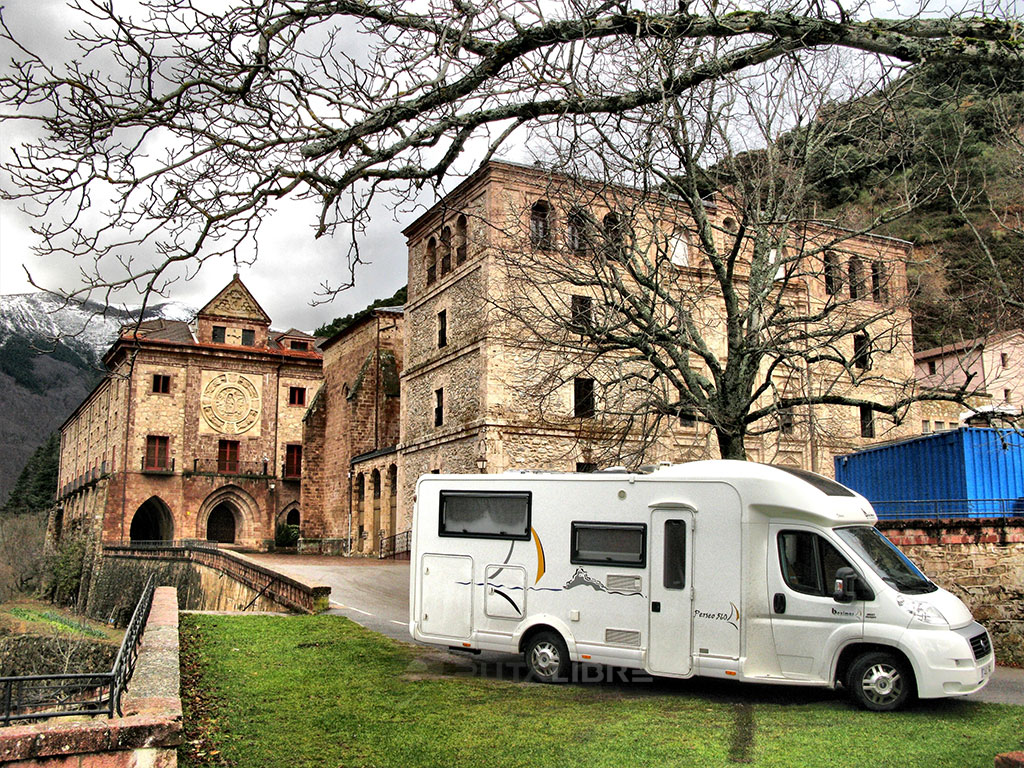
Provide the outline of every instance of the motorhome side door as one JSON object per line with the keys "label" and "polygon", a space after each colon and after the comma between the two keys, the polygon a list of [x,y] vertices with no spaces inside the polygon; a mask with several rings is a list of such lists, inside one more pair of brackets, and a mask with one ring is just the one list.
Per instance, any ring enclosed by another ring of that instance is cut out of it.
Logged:
{"label": "motorhome side door", "polygon": [[693,510],[681,506],[673,509],[658,508],[652,509],[650,543],[650,593],[647,668],[651,673],[666,675],[688,675],[692,666],[691,636],[692,604],[691,596],[693,537]]}

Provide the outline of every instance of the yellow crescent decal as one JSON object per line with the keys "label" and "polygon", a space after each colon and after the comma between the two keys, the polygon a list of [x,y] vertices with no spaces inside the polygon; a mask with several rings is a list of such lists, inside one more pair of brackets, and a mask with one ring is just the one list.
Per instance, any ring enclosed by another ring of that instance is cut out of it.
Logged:
{"label": "yellow crescent decal", "polygon": [[545,572],[545,558],[543,548],[538,535],[535,530],[531,526],[531,532],[537,549],[538,563],[537,575],[536,578],[535,583],[539,582]]}

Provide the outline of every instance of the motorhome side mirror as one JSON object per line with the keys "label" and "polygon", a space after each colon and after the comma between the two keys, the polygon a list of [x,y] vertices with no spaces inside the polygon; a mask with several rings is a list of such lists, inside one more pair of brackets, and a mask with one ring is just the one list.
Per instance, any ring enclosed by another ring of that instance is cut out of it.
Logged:
{"label": "motorhome side mirror", "polygon": [[856,598],[858,577],[854,569],[850,567],[843,567],[836,570],[833,594],[834,600],[841,603],[851,602]]}

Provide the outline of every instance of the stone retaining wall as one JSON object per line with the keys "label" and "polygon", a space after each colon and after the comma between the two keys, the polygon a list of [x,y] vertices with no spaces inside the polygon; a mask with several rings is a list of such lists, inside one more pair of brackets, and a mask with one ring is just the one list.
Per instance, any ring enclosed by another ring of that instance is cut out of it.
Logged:
{"label": "stone retaining wall", "polygon": [[917,563],[935,582],[963,599],[978,621],[985,625],[992,637],[999,663],[1024,666],[1024,519],[1000,519],[879,521],[878,528]]}
{"label": "stone retaining wall", "polygon": [[97,718],[71,722],[57,719],[46,722],[0,729],[0,763],[11,768],[175,768],[177,764],[177,749],[182,737],[182,712],[179,688],[178,617],[176,590],[170,587],[161,587],[156,590],[132,681],[122,700],[123,718]]}

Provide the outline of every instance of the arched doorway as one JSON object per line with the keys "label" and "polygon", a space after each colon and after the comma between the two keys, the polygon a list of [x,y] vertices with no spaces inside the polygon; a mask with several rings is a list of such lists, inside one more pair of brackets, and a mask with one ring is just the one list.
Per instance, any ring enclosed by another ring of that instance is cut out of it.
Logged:
{"label": "arched doorway", "polygon": [[220,543],[252,546],[263,540],[272,539],[274,534],[273,527],[274,521],[273,516],[261,524],[261,508],[249,494],[236,485],[228,485],[217,489],[208,495],[199,508],[195,522],[195,536]]}
{"label": "arched doorway", "polygon": [[153,496],[140,506],[135,513],[130,524],[129,537],[131,541],[169,541],[173,539],[173,521],[169,508],[159,497]]}
{"label": "arched doorway", "polygon": [[234,509],[230,502],[221,502],[211,512],[207,521],[207,529],[206,536],[207,540],[222,543],[234,543],[236,538],[236,523]]}
{"label": "arched doorway", "polygon": [[300,511],[298,507],[295,507],[287,512],[286,525],[300,527]]}

